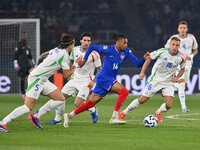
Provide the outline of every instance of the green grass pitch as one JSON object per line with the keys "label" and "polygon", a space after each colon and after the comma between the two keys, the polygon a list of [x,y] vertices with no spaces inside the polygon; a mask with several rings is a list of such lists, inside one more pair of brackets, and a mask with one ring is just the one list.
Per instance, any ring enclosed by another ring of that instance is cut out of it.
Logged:
{"label": "green grass pitch", "polygon": [[[9,133],[4,133],[0,132],[0,150],[180,150],[200,150],[200,95],[187,96],[187,104],[190,111],[189,113],[182,113],[178,97],[176,96],[171,110],[163,114],[163,122],[159,124],[156,128],[146,128],[143,124],[143,120],[146,115],[154,114],[155,110],[165,101],[159,96],[154,96],[149,101],[138,108],[130,112],[125,119],[129,122],[125,125],[110,125],[109,121],[112,114],[117,96],[115,95],[107,95],[101,102],[97,104],[99,117],[98,123],[94,124],[93,123],[89,112],[85,112],[74,117],[70,123],[69,128],[65,128],[61,125],[47,126],[49,125],[44,124],[54,118],[54,111],[51,112],[41,117],[41,124],[45,130],[42,131],[37,129],[27,118],[31,112],[15,120],[7,125],[8,129],[12,131]],[[20,96],[0,96],[0,119],[2,119],[15,108],[23,104],[23,101]],[[66,103],[66,112],[69,112],[74,109],[74,98],[69,98]],[[32,113],[40,107],[49,99],[43,96],[39,98],[39,99]],[[121,109],[121,110],[125,109],[132,100],[137,97],[129,95]],[[166,116],[177,115],[175,119],[167,119]]]}

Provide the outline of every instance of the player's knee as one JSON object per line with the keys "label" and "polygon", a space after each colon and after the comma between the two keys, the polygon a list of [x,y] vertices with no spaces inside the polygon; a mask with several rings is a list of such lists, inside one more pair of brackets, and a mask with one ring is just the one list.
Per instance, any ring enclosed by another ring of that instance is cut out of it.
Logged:
{"label": "player's knee", "polygon": [[117,93],[125,98],[128,96],[129,92],[127,88],[123,87],[119,92],[120,93]]}
{"label": "player's knee", "polygon": [[167,110],[171,108],[172,106],[172,104],[170,103],[166,103],[166,108]]}

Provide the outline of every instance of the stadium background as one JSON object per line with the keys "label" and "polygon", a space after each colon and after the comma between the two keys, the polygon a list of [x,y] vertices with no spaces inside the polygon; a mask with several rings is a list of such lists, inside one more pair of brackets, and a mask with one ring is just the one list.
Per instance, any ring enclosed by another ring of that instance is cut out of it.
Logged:
{"label": "stadium background", "polygon": [[[79,37],[82,32],[91,32],[94,38],[93,44],[113,44],[112,34],[116,32],[128,34],[129,45],[135,55],[141,58],[146,51],[151,51],[163,47],[169,37],[177,32],[177,25],[180,20],[186,20],[189,24],[189,32],[195,35],[198,42],[200,37],[200,12],[198,6],[200,6],[200,1],[196,0],[178,0],[174,1],[170,0],[123,0],[76,0],[31,0],[27,1],[23,0],[2,0],[0,7],[0,18],[4,19],[13,18],[40,18],[41,48],[41,53],[46,51],[54,47],[58,44],[61,33],[66,32],[74,35],[76,39],[76,44],[79,45]],[[137,92],[141,91],[143,83],[137,80],[133,80],[133,76],[135,73],[139,73],[139,70],[132,68],[132,64],[128,61],[123,66],[120,75],[128,75],[127,83],[129,80],[130,87],[130,91],[134,90],[133,87],[137,88]],[[195,89],[190,94],[199,92],[200,86],[199,55],[194,57],[194,63],[190,81],[191,87]],[[12,56],[9,56],[11,64],[1,64],[1,69],[6,67],[7,69],[14,70],[12,60]],[[122,82],[127,84],[125,78]],[[147,74],[150,75],[150,69]],[[119,77],[121,80],[121,76],[117,76]]]}

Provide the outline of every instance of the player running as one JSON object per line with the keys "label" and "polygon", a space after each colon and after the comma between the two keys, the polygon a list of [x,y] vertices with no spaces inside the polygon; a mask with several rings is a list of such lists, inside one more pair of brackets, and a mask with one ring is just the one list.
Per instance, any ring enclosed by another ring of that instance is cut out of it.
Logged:
{"label": "player running", "polygon": [[[90,55],[85,65],[81,68],[76,68],[71,78],[65,85],[62,89],[62,92],[65,98],[66,99],[73,95],[77,95],[76,99],[75,100],[75,106],[77,107],[81,105],[87,99],[90,89],[94,86],[95,82],[95,79],[94,72],[96,68],[96,75],[101,69],[101,62],[99,54],[97,52],[93,51]],[[73,63],[78,57],[83,56],[84,56],[87,49],[91,43],[92,37],[90,33],[82,33],[80,39],[81,46],[76,46],[73,50],[70,56],[71,63]],[[59,124],[63,121],[62,120],[63,113],[65,109],[65,103],[56,108],[56,114],[55,118],[48,123],[46,124],[50,125],[55,124]],[[96,123],[98,120],[97,107],[93,107],[87,110],[91,112],[92,120],[93,118],[93,123]],[[37,112],[33,114],[35,116],[39,118],[41,118],[40,117]],[[41,107],[38,111],[44,111],[42,110],[46,107]]]}
{"label": "player running", "polygon": [[[128,114],[128,112],[136,108],[141,104],[145,103],[146,101],[160,90],[161,90],[164,95],[165,101],[156,112],[157,118],[159,122],[162,122],[162,114],[160,113],[168,111],[171,107],[173,102],[174,93],[174,89],[173,84],[175,82],[181,77],[184,72],[185,68],[185,59],[184,55],[177,49],[180,47],[180,39],[176,37],[172,37],[170,43],[170,48],[162,48],[156,51],[151,52],[150,54],[150,58],[148,58],[144,64],[140,74],[139,77],[142,81],[146,73],[145,72],[146,70],[151,61],[152,60],[157,59],[157,60],[152,69],[151,79],[150,80],[147,84],[144,91],[142,96],[140,98],[133,100],[125,110],[120,113],[119,118],[122,119]],[[179,64],[181,68],[180,71],[176,77],[173,77],[173,75],[176,71]]]}
{"label": "player running", "polygon": [[[189,80],[190,76],[190,74],[193,62],[193,58],[198,52],[198,44],[194,36],[194,35],[187,33],[188,31],[188,23],[185,21],[180,21],[178,25],[178,30],[179,34],[173,35],[167,42],[165,46],[168,49],[170,44],[169,44],[172,37],[177,37],[181,40],[180,45],[180,49],[179,47],[180,52],[182,52],[186,57],[186,65],[184,74],[182,75],[178,81],[174,85],[177,89],[178,87],[178,93],[182,109],[182,112],[189,112],[189,111],[186,106],[185,99],[185,88],[187,85],[187,81]],[[177,74],[179,70],[178,68],[177,72]]]}
{"label": "player running", "polygon": [[116,80],[116,76],[124,60],[128,58],[135,66],[140,67],[145,62],[145,58],[149,57],[149,53],[146,53],[142,59],[138,60],[136,56],[133,55],[131,51],[127,46],[128,41],[126,36],[121,34],[116,34],[114,37],[115,41],[116,39],[116,44],[112,46],[102,45],[90,45],[85,55],[82,61],[81,59],[78,64],[81,67],[85,64],[88,59],[88,57],[92,51],[93,50],[97,50],[95,51],[103,53],[105,54],[105,58],[103,63],[102,70],[98,73],[96,81],[96,85],[90,98],[88,101],[80,105],[80,106],[70,113],[65,113],[64,116],[64,121],[63,126],[67,128],[70,120],[72,117],[90,108],[95,106],[98,102],[102,100],[106,94],[110,91],[117,93],[119,95],[117,99],[114,111],[112,117],[110,121],[111,124],[123,124],[127,122],[122,120],[118,119],[118,114],[119,110],[124,102],[129,93],[127,89],[121,84]]}
{"label": "player running", "polygon": [[[61,42],[59,46],[56,48],[47,52],[40,56],[40,58],[38,62],[39,65],[34,69],[33,70],[28,77],[28,86],[26,90],[26,95],[25,104],[21,106],[18,107],[14,110],[2,120],[0,122],[0,131],[5,132],[10,132],[10,130],[8,130],[6,125],[10,122],[21,116],[26,113],[27,113],[32,110],[40,94],[41,93],[42,93],[49,96],[52,100],[48,102],[48,109],[44,112],[40,112],[40,115],[42,115],[64,103],[65,103],[65,99],[60,90],[52,83],[47,79],[60,69],[62,68],[64,77],[68,77],[71,73],[71,70],[69,66],[69,52],[71,52],[74,47],[74,45],[75,41],[73,36],[68,34],[63,34],[61,38]],[[31,114],[29,117],[30,120],[34,125],[42,130],[43,128],[37,125],[39,123],[39,119],[35,117]],[[41,61],[46,56],[47,56],[42,63],[40,63]]]}

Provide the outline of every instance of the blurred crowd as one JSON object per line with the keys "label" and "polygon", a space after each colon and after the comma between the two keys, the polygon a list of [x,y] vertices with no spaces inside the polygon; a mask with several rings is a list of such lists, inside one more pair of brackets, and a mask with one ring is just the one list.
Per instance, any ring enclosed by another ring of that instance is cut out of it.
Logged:
{"label": "blurred crowd", "polygon": [[113,9],[114,5],[114,0],[106,0],[108,1],[100,0],[41,0],[29,0],[31,1],[23,0],[2,0],[0,7],[0,18],[40,18],[41,24],[41,50],[46,50],[55,46],[57,41],[60,34],[64,32],[71,33],[75,36],[75,38],[79,39],[80,33],[84,31],[88,31],[96,33],[97,31],[104,30],[114,30],[120,28],[117,17],[116,12],[117,14],[117,9]]}
{"label": "blurred crowd", "polygon": [[178,22],[182,20],[186,20],[188,22],[189,26],[189,32],[193,34],[194,34],[197,39],[198,42],[200,38],[200,29],[199,31],[200,23],[200,9],[199,11],[200,1],[198,0],[175,0],[177,1],[171,0],[138,0],[134,2],[138,7],[138,13],[142,16],[143,20],[147,27],[150,34],[153,34],[154,38],[155,45],[158,45],[163,46],[166,42],[167,39],[172,35],[176,33],[177,33],[177,26]]}

